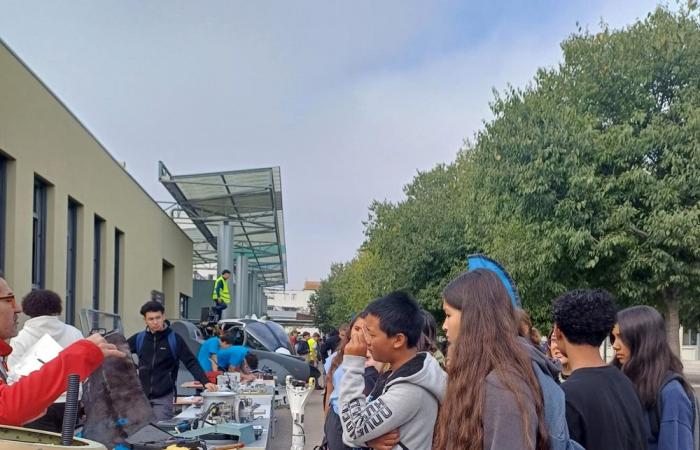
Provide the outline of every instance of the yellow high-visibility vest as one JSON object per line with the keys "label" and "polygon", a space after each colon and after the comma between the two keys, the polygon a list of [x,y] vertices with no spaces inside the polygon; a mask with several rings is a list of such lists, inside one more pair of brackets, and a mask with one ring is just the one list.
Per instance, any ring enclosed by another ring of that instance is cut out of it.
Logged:
{"label": "yellow high-visibility vest", "polygon": [[316,350],[317,344],[315,339],[311,338],[307,339],[307,343],[309,347],[309,358],[311,361],[315,361],[316,357]]}
{"label": "yellow high-visibility vest", "polygon": [[[211,297],[215,300],[219,299],[225,303],[225,304],[229,304],[231,301],[231,297],[229,292],[228,283],[223,277],[224,276],[219,276],[215,281],[214,285],[214,289]],[[223,281],[223,288],[219,291],[219,295],[217,298],[216,287],[220,281]]]}

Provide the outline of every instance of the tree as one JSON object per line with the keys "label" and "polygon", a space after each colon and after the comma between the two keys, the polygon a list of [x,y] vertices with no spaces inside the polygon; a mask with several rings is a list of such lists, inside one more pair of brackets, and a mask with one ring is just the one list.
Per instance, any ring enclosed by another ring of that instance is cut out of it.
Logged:
{"label": "tree", "polygon": [[309,308],[315,324],[323,333],[330,331],[333,327],[333,321],[330,312],[330,308],[334,301],[333,288],[332,284],[335,274],[342,269],[342,264],[333,264],[331,267],[331,273],[327,279],[321,281],[319,289],[309,297]]}
{"label": "tree", "polygon": [[493,102],[494,119],[479,136],[469,158],[484,187],[470,199],[478,206],[481,220],[475,219],[471,232],[481,236],[484,247],[511,268],[527,302],[537,304],[570,287],[603,286],[616,293],[622,304],[646,303],[656,306],[664,313],[672,347],[679,353],[678,332],[679,310],[695,304],[700,286],[700,113],[700,29],[694,12],[682,11],[676,14],[661,8],[625,30],[576,34],[563,43],[564,61],[557,69],[539,71],[532,85],[523,90],[511,89]]}
{"label": "tree", "polygon": [[341,266],[326,279],[328,293],[319,291],[318,306],[326,308],[328,321],[343,320],[373,297],[401,288],[419,297],[428,309],[439,316],[441,287],[464,268],[467,254],[482,251],[500,261],[510,272],[519,288],[524,305],[541,330],[549,326],[551,300],[568,289],[601,286],[615,293],[621,305],[651,304],[664,314],[672,348],[679,353],[678,330],[680,318],[688,326],[700,326],[700,130],[700,25],[693,2],[677,13],[661,8],[629,27],[615,31],[604,26],[598,34],[580,31],[562,43],[564,61],[556,68],[539,70],[529,86],[497,94],[491,106],[494,117],[453,162],[419,174],[404,189],[407,198],[399,202],[373,202],[366,228],[366,240],[354,261]]}
{"label": "tree", "polygon": [[455,164],[437,166],[430,171],[418,173],[411,183],[404,187],[405,199],[399,203],[375,202],[370,209],[370,217],[366,229],[367,239],[363,246],[364,250],[372,252],[377,258],[373,272],[378,278],[375,285],[383,294],[393,290],[403,290],[417,297],[425,308],[440,317],[442,313],[441,290],[452,277],[466,268],[466,257],[473,248],[464,239],[465,216],[461,208],[463,186],[459,184],[459,172]]}
{"label": "tree", "polygon": [[344,264],[333,264],[328,278],[322,281],[319,290],[310,299],[310,309],[316,323],[324,332],[349,321],[358,313],[363,310],[366,305],[370,300],[379,295],[377,289],[373,288],[371,274],[376,262],[375,256],[370,251],[362,251],[351,261]]}

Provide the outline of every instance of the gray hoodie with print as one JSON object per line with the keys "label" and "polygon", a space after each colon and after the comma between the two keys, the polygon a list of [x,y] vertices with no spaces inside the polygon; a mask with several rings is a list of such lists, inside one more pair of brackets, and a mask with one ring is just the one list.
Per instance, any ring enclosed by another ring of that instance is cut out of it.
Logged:
{"label": "gray hoodie with print", "polygon": [[431,450],[435,422],[437,418],[438,408],[444,397],[446,386],[447,376],[433,356],[427,353],[421,352],[390,375],[378,396],[369,402],[363,393],[365,387],[363,375],[366,358],[346,355],[343,360],[344,375],[339,388],[340,417],[343,429],[343,439],[347,446],[366,447],[367,442],[399,428],[401,441],[394,449],[411,450]]}

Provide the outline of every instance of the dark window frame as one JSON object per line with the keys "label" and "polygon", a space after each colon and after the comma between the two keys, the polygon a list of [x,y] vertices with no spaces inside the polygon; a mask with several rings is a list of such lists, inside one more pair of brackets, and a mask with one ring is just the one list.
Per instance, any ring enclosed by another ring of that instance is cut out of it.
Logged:
{"label": "dark window frame", "polygon": [[74,325],[76,320],[77,290],[77,257],[79,242],[78,238],[79,216],[80,203],[69,197],[67,209],[67,227],[66,236],[67,240],[66,253],[66,285],[65,308],[65,321],[67,324]]}
{"label": "dark window frame", "polygon": [[94,233],[93,238],[93,279],[92,302],[92,310],[100,310],[100,295],[101,283],[102,261],[102,251],[103,229],[105,222],[100,216],[96,215],[94,217],[94,225],[93,229]]}
{"label": "dark window frame", "polygon": [[36,175],[34,179],[33,202],[33,211],[32,215],[33,219],[32,242],[32,268],[31,281],[32,289],[44,289],[46,280],[46,247],[48,190],[49,184]]}
{"label": "dark window frame", "polygon": [[0,276],[5,276],[5,262],[6,240],[6,214],[7,192],[7,159],[0,155]]}
{"label": "dark window frame", "polygon": [[123,275],[122,264],[123,264],[122,255],[124,240],[124,232],[116,228],[115,227],[114,256],[114,285],[113,308],[113,314],[119,314],[119,306],[121,291],[120,287]]}

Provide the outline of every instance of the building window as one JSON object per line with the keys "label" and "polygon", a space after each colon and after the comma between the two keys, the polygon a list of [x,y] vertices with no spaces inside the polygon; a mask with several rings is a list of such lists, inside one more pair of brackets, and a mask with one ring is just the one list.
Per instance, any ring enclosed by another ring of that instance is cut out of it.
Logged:
{"label": "building window", "polygon": [[119,314],[120,294],[121,296],[122,277],[123,267],[122,269],[123,257],[123,249],[124,233],[117,229],[115,229],[114,252],[114,286],[113,309],[114,314]]}
{"label": "building window", "polygon": [[76,297],[77,257],[78,249],[78,213],[80,205],[72,199],[68,199],[67,222],[67,250],[66,275],[65,320],[67,324],[75,325]]}
{"label": "building window", "polygon": [[180,292],[179,305],[180,318],[188,318],[189,302],[190,297]]}
{"label": "building window", "polygon": [[33,239],[32,262],[32,289],[43,289],[45,285],[45,266],[47,215],[47,184],[36,176],[34,182],[33,216]]}
{"label": "building window", "polygon": [[100,294],[102,267],[101,263],[102,255],[102,238],[103,234],[104,220],[98,216],[95,216],[94,221],[94,232],[93,255],[93,284],[92,309],[96,310],[100,310]]}
{"label": "building window", "polygon": [[6,170],[7,163],[5,158],[0,155],[0,276],[4,277],[5,269],[5,239],[6,234],[5,230],[6,226],[5,216],[6,206],[6,202],[7,168]]}

